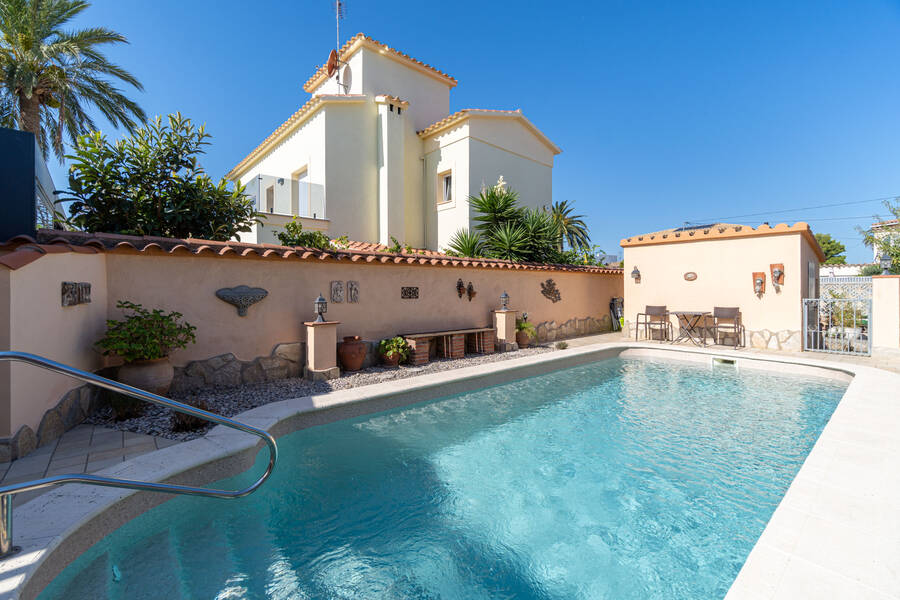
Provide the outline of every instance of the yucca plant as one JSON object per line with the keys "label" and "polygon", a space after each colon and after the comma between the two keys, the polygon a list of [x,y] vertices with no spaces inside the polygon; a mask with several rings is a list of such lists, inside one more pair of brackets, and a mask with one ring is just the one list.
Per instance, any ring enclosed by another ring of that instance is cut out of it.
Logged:
{"label": "yucca plant", "polygon": [[487,233],[492,231],[506,222],[519,220],[521,214],[521,210],[518,205],[518,194],[513,190],[505,187],[501,182],[494,186],[483,190],[479,196],[469,196],[470,206],[478,212],[474,220],[479,223],[476,227],[479,231]]}
{"label": "yucca plant", "polygon": [[519,262],[529,260],[530,256],[528,252],[529,247],[528,233],[520,224],[508,221],[503,223],[491,231],[487,241],[487,245],[490,257]]}
{"label": "yucca plant", "polygon": [[480,234],[476,232],[472,232],[466,229],[459,229],[451,238],[449,245],[449,254],[464,257],[475,257],[473,258],[483,257],[485,252],[485,244]]}

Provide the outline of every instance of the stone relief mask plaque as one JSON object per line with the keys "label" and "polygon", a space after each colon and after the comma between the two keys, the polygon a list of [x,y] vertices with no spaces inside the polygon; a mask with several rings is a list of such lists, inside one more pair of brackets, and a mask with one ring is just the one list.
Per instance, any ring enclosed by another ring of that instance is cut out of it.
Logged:
{"label": "stone relief mask plaque", "polygon": [[236,307],[238,315],[242,317],[247,315],[247,309],[252,305],[262,300],[268,295],[268,291],[262,288],[255,288],[243,285],[231,288],[222,288],[214,292],[218,298]]}
{"label": "stone relief mask plaque", "polygon": [[347,301],[350,303],[359,303],[359,282],[351,280],[347,282]]}
{"label": "stone relief mask plaque", "polygon": [[331,287],[331,303],[342,303],[344,300],[344,285],[342,281],[331,281],[330,285]]}
{"label": "stone relief mask plaque", "polygon": [[91,284],[86,282],[62,282],[61,291],[61,302],[62,306],[72,306],[80,304],[86,304],[91,302]]}

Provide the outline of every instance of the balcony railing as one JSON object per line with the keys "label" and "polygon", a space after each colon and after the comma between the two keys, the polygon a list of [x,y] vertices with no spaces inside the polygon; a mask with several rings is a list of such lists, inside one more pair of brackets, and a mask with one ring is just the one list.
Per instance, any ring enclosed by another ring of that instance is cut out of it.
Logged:
{"label": "balcony railing", "polygon": [[246,184],[245,193],[253,198],[259,212],[266,214],[277,214],[322,219],[326,218],[325,194],[324,185],[312,183],[307,180],[302,180],[270,175],[259,175]]}

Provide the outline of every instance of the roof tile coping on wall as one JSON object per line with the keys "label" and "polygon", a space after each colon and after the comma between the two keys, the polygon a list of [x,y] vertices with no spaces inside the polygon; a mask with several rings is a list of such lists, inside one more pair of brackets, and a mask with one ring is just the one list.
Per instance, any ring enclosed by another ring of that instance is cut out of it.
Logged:
{"label": "roof tile coping on wall", "polygon": [[230,241],[226,242],[190,238],[182,239],[41,229],[37,233],[36,239],[28,236],[17,236],[0,245],[0,264],[12,270],[24,266],[48,253],[72,252],[90,253],[103,252],[126,253],[149,253],[153,251],[179,256],[187,255],[217,257],[267,258],[333,261],[345,260],[375,264],[411,264],[437,266],[478,268],[503,268],[517,270],[535,270],[622,275],[622,269],[596,266],[529,263],[519,263],[499,259],[455,257],[428,250],[394,253],[388,251],[384,245],[350,242],[346,248],[323,250],[315,248],[281,246],[273,244],[253,244]]}
{"label": "roof tile coping on wall", "polygon": [[[338,51],[339,59],[343,62],[347,62],[354,53],[361,47],[365,47],[399,61],[425,73],[447,84],[451,88],[457,85],[456,79],[432,66],[391,47],[362,33],[358,33],[347,41]],[[327,79],[326,65],[319,66],[313,75],[303,85],[304,91],[311,93]]]}
{"label": "roof tile coping on wall", "polygon": [[814,250],[820,261],[824,262],[825,256],[813,234],[809,225],[804,222],[798,222],[790,226],[785,223],[778,224],[773,227],[767,224],[760,225],[755,229],[746,225],[717,224],[704,228],[700,228],[683,231],[673,229],[630,237],[621,240],[620,244],[623,248],[641,246],[728,239],[732,239],[789,234],[799,234],[803,236]]}

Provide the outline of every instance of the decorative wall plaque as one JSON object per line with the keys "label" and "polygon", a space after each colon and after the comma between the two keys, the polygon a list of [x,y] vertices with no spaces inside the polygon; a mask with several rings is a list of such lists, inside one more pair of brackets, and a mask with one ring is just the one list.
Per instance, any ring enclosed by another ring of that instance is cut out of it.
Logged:
{"label": "decorative wall plaque", "polygon": [[86,282],[62,282],[61,291],[61,302],[62,306],[72,306],[80,304],[86,304],[91,302],[91,284]]}
{"label": "decorative wall plaque", "polygon": [[466,291],[466,287],[462,279],[461,278],[457,280],[456,286],[456,290],[459,298],[461,299]]}
{"label": "decorative wall plaque", "polygon": [[331,293],[331,303],[342,303],[344,300],[344,283],[341,281],[331,281],[330,285]]}
{"label": "decorative wall plaque", "polygon": [[419,299],[419,287],[401,287],[401,299]]}
{"label": "decorative wall plaque", "polygon": [[543,295],[554,303],[555,303],[561,300],[561,295],[553,279],[549,279],[542,283],[541,284],[541,291],[542,295]]}
{"label": "decorative wall plaque", "polygon": [[268,294],[267,290],[260,288],[254,288],[243,285],[231,288],[222,288],[216,291],[216,296],[220,299],[236,307],[238,315],[243,317],[247,315],[247,309],[252,305],[264,299]]}
{"label": "decorative wall plaque", "polygon": [[474,297],[475,297],[477,293],[472,282],[469,282],[467,287],[466,288],[466,293],[469,301],[471,302]]}
{"label": "decorative wall plaque", "polygon": [[687,281],[695,281],[697,278],[697,274],[694,272],[686,272],[684,275],[684,279]]}
{"label": "decorative wall plaque", "polygon": [[347,281],[347,301],[350,303],[359,303],[359,282],[350,280],[352,281]]}

